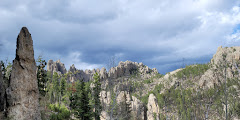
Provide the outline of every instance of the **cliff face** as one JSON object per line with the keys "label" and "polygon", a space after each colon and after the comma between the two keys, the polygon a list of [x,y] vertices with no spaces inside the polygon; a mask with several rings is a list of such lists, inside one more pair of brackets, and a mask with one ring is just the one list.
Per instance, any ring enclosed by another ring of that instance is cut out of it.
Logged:
{"label": "cliff face", "polygon": [[58,60],[55,62],[53,60],[49,60],[47,64],[47,71],[51,72],[52,73],[57,72],[59,74],[65,74],[67,71],[64,64],[60,62],[62,61]]}
{"label": "cliff face", "polygon": [[[239,63],[240,57],[240,47],[228,47],[222,48],[222,46],[220,46],[217,50],[210,62],[210,69],[206,71],[204,75],[201,78],[199,82],[199,85],[202,87],[212,87],[221,83],[225,80],[225,74],[226,74],[226,78],[231,78],[229,79],[236,77],[240,75],[238,68],[240,65],[240,61]],[[226,72],[225,71],[226,68]]]}
{"label": "cliff face", "polygon": [[33,43],[31,35],[26,27],[23,27],[20,32],[17,39],[17,42],[16,57],[13,63],[9,86],[6,91],[7,95],[7,103],[8,107],[7,112],[7,116],[12,119],[17,120],[39,120],[41,119],[39,109],[38,110],[39,104],[39,94],[37,80],[36,69],[36,65],[34,57]]}

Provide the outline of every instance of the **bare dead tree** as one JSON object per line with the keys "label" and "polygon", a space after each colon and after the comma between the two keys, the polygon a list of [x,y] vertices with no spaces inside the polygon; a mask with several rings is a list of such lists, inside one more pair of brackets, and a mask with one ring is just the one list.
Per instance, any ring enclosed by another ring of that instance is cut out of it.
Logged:
{"label": "bare dead tree", "polygon": [[110,70],[111,68],[116,66],[116,61],[117,63],[116,58],[115,56],[111,56],[108,60],[107,65],[107,69]]}

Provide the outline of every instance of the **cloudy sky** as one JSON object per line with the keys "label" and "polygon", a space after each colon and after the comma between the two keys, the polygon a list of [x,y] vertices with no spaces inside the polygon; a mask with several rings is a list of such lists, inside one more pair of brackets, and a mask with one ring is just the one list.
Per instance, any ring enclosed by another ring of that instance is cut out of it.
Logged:
{"label": "cloudy sky", "polygon": [[152,68],[156,67],[160,73],[166,73],[182,66],[184,58],[184,64],[205,63],[209,62],[212,56],[216,51],[218,46],[240,46],[240,0],[100,0],[7,0],[0,0],[0,59],[12,61],[15,57],[16,39],[21,27],[26,26],[32,35],[36,57],[42,55],[45,60],[51,59],[56,60],[60,59],[65,64],[67,69],[72,63],[79,69],[89,69],[105,67],[109,58],[114,55],[119,62],[129,60],[138,62],[142,62]]}

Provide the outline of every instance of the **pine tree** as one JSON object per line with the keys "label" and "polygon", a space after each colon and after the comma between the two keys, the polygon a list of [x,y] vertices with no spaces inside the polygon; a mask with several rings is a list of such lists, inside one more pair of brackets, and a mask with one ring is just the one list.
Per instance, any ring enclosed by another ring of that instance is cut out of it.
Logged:
{"label": "pine tree", "polygon": [[55,102],[59,102],[60,101],[59,97],[60,99],[60,88],[59,75],[55,72],[53,75],[52,81],[53,85],[53,86],[52,90],[53,88]]}
{"label": "pine tree", "polygon": [[47,75],[44,69],[46,65],[46,63],[44,59],[43,61],[41,56],[39,56],[37,62],[38,63],[37,68],[38,68],[37,72],[38,86],[40,95],[45,96],[46,92],[46,90],[47,84],[46,86],[47,79]]}
{"label": "pine tree", "polygon": [[61,79],[60,85],[61,84],[60,88],[61,96],[64,96],[66,92],[67,82],[66,83],[66,79],[67,78],[63,77]]}
{"label": "pine tree", "polygon": [[85,113],[84,111],[84,116],[86,119],[87,120],[91,119],[92,117],[92,111],[90,103],[90,99],[92,98],[89,97],[90,89],[90,85],[88,84],[86,84],[82,81],[84,84],[84,93],[83,94],[84,98],[83,96],[84,105],[84,109]]}
{"label": "pine tree", "polygon": [[102,108],[101,105],[100,98],[99,94],[100,95],[101,88],[100,77],[98,73],[97,72],[95,73],[93,79],[94,77],[93,86],[94,86],[93,89],[93,99],[94,107],[93,105],[94,111],[93,115],[95,119],[96,120],[100,120],[100,116]]}
{"label": "pine tree", "polygon": [[89,96],[88,98],[89,89],[85,84],[82,79],[80,82],[81,83],[76,83],[76,92],[72,93],[72,95],[70,97],[70,102],[71,100],[70,107],[74,110],[74,114],[76,118],[80,118],[82,120],[87,120],[91,119],[91,108],[89,104]]}

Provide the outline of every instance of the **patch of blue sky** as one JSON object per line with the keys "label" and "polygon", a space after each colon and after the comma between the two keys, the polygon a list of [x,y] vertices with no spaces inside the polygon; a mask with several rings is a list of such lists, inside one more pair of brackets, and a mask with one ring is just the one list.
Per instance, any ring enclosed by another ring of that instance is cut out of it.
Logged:
{"label": "patch of blue sky", "polygon": [[237,24],[236,27],[234,27],[232,34],[234,34],[238,32],[239,30],[240,32],[240,24]]}

